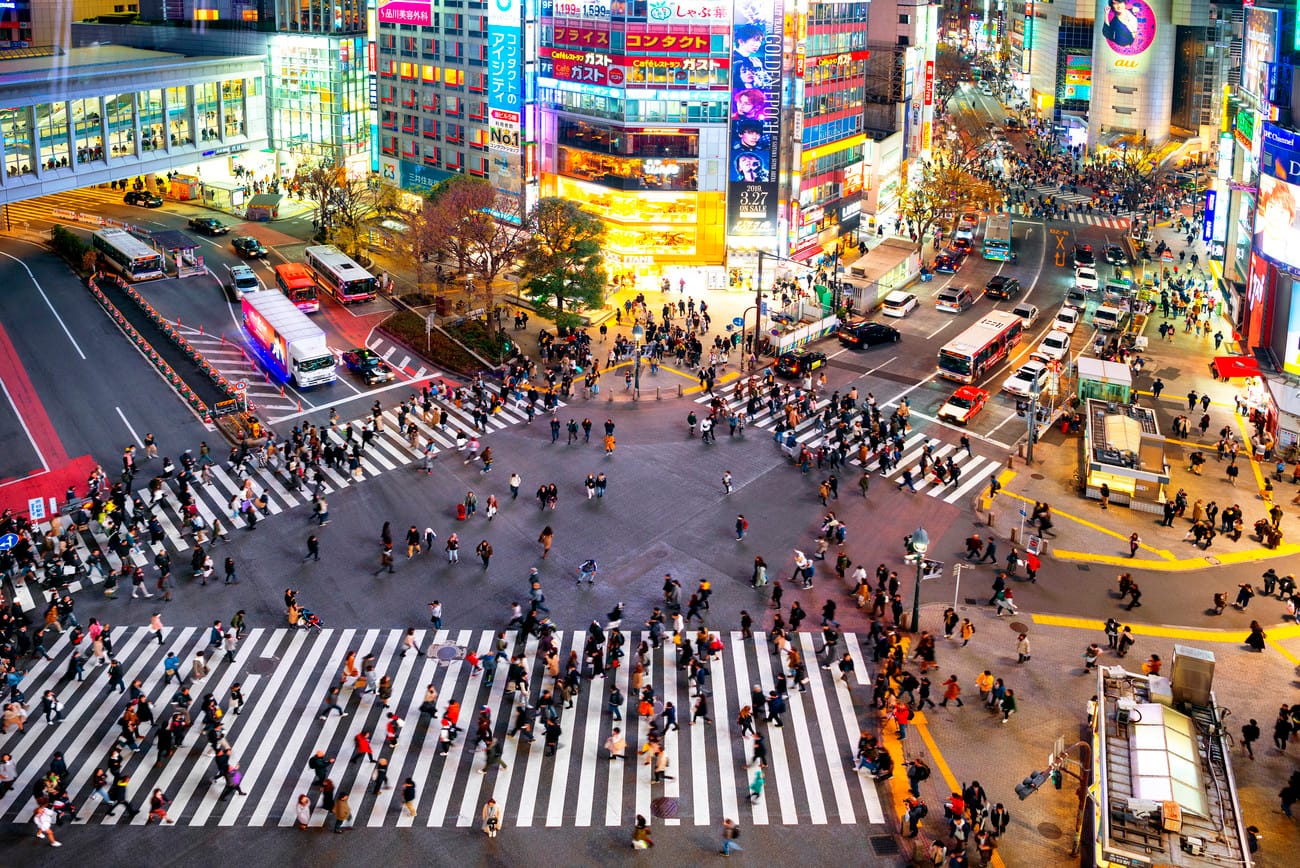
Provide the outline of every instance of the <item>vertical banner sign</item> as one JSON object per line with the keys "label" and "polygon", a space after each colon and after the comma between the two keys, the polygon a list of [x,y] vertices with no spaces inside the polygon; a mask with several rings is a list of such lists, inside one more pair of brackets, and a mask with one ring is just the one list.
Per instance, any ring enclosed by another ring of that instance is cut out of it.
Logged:
{"label": "vertical banner sign", "polygon": [[933,106],[935,67],[935,61],[926,61],[925,68],[925,74],[923,96],[925,107]]}
{"label": "vertical banner sign", "polygon": [[731,120],[727,192],[728,236],[749,238],[770,237],[775,240],[778,217],[778,168],[779,164],[784,0],[734,0],[732,46]]}
{"label": "vertical banner sign", "polygon": [[491,151],[511,155],[520,155],[520,132],[522,64],[523,50],[521,34],[520,0],[490,0],[488,23],[489,146]]}
{"label": "vertical banner sign", "polygon": [[1216,214],[1217,196],[1217,190],[1207,190],[1203,219],[1202,241],[1209,242],[1212,238]]}

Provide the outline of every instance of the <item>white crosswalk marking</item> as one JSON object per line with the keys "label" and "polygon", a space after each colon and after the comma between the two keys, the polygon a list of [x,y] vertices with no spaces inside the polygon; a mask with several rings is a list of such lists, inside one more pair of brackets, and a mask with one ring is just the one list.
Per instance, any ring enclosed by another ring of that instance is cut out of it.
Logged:
{"label": "white crosswalk marking", "polygon": [[[1037,190],[1044,195],[1051,195],[1060,200],[1069,202],[1072,209],[1052,219],[1103,227],[1114,230],[1127,230],[1131,224],[1131,218],[1114,216],[1097,211],[1090,212],[1086,211],[1078,212],[1073,210],[1073,204],[1088,201],[1088,197],[1083,195],[1063,194],[1056,193],[1054,187],[1041,187]],[[1033,208],[1026,203],[1012,203],[1007,208],[1014,216],[1031,217]]]}
{"label": "white crosswalk marking", "polygon": [[[418,413],[407,415],[407,424],[414,424],[419,432],[413,448],[399,425],[396,409],[384,410],[382,430],[377,431],[361,455],[362,480],[355,479],[345,470],[320,466],[325,495],[423,460],[425,443],[433,441],[439,452],[454,449],[456,430],[473,431],[472,413],[447,404],[451,419],[446,429],[427,425]],[[249,477],[238,476],[222,461],[210,465],[212,481],[208,486],[196,480],[190,487],[195,507],[209,529],[218,516],[229,531],[242,522],[231,518],[231,499],[244,491],[245,481],[251,479],[253,496],[265,494],[270,518],[306,505],[311,502],[311,478],[315,471],[308,471],[308,480],[295,489],[285,474],[265,466],[251,466]],[[151,510],[163,531],[162,546],[174,554],[190,554],[194,536],[188,519],[182,514],[176,478],[162,480],[163,495]],[[121,561],[112,548],[109,538],[97,521],[91,521],[87,530],[77,535],[75,548],[84,563],[91,555],[93,547],[104,553],[113,572],[121,567]],[[510,401],[488,419],[488,434],[527,421],[527,412]],[[29,581],[15,588],[15,596],[26,612],[35,609],[43,597],[40,587]],[[145,462],[138,470],[133,493],[148,505],[151,499],[148,484],[151,473],[161,468]],[[150,565],[157,547],[147,545],[147,534],[139,547],[128,555],[134,566]],[[73,593],[103,582],[105,577],[91,570],[91,575],[65,583]],[[334,442],[342,444],[344,424],[336,431],[321,429]],[[189,576],[188,560],[174,565],[174,574]],[[355,432],[361,431],[363,419],[352,422]],[[118,589],[129,593],[129,584],[120,584]],[[42,532],[49,528],[48,522],[36,526]]]}
{"label": "white crosswalk marking", "polygon": [[[653,793],[681,801],[680,819],[695,826],[717,825],[724,816],[758,824],[882,823],[883,811],[874,781],[858,775],[851,760],[868,701],[814,665],[806,691],[791,694],[784,729],[758,722],[767,739],[771,794],[749,803],[749,739],[738,744],[732,718],[756,681],[771,690],[774,664],[763,634],[745,643],[737,632],[723,635],[730,645],[709,667],[713,726],[687,726],[690,702],[671,642],[653,651],[646,681],[660,701],[677,704],[683,729],[663,734],[673,780],[651,785],[651,770],[637,756],[648,724],[634,713],[638,696],[628,696],[625,720],[616,724],[606,713],[607,679],[585,680],[572,708],[560,708],[563,733],[554,756],[546,756],[542,736],[532,743],[506,737],[518,699],[505,691],[506,660],[490,686],[462,657],[399,656],[404,630],[307,630],[269,628],[249,631],[232,665],[214,651],[206,679],[187,678],[195,724],[169,759],[156,752],[157,725],[142,725],[141,750],[125,753],[123,770],[131,778],[129,802],[141,811],[124,822],[122,811],[109,816],[89,790],[93,770],[103,766],[120,733],[117,721],[127,703],[126,694],[108,693],[106,667],[88,669],[84,683],[61,679],[71,648],[62,636],[51,650],[53,660],[35,662],[23,684],[35,708],[25,731],[0,736],[0,749],[13,754],[20,770],[13,790],[0,799],[0,822],[24,821],[31,812],[31,787],[60,750],[71,771],[65,784],[85,823],[144,825],[149,794],[157,787],[171,798],[170,817],[183,826],[287,826],[295,823],[297,798],[305,792],[314,802],[313,823],[326,821],[307,761],[318,749],[336,759],[329,772],[338,794],[349,793],[356,826],[471,826],[488,795],[496,799],[508,826],[629,826],[636,812],[649,817]],[[174,649],[187,676],[195,652],[209,649],[207,628],[173,629],[161,645],[145,628],[115,630],[114,655],[123,665],[126,683],[139,678],[159,724],[168,721],[177,684],[163,684],[162,659]],[[385,709],[375,693],[344,692],[341,701],[350,716],[318,715],[348,651],[376,655],[376,675],[393,677],[392,709]],[[208,693],[226,710],[220,722],[243,773],[242,790],[222,800],[200,708]],[[453,700],[462,703],[461,732],[447,756],[438,756],[438,723],[419,713],[420,699],[429,683],[438,685],[440,712]],[[488,654],[495,647],[494,631],[420,633],[421,643]],[[482,752],[472,746],[479,707],[491,711],[494,737],[504,738],[503,768],[484,768]],[[376,757],[387,759],[389,788],[374,792],[374,765],[355,755],[354,735],[370,729]],[[531,638],[521,650],[533,681],[532,702],[551,684]],[[58,691],[67,718],[55,727],[40,719],[39,698],[47,688]],[[625,760],[605,760],[601,749],[614,724],[624,728],[630,752]],[[584,646],[583,630],[557,635],[560,658]],[[400,794],[407,776],[417,783],[416,818],[405,812]],[[405,721],[394,748],[384,744],[388,711]],[[230,687],[239,680],[248,703],[237,716],[227,704]],[[814,636],[801,633],[795,643],[813,661]],[[609,675],[626,690],[627,662]],[[642,634],[627,632],[625,648],[635,648]]]}
{"label": "white crosswalk marking", "polygon": [[[953,505],[999,469],[998,461],[969,454],[957,447],[914,430],[904,441],[901,457],[896,466],[882,476],[897,481],[904,468],[911,468],[913,476],[913,486],[918,492]],[[957,488],[950,483],[939,485],[933,475],[920,473],[919,460],[927,443],[931,444],[933,457],[952,458],[958,470]],[[819,427],[821,414],[829,403],[828,398],[818,398],[813,405],[813,411],[799,421],[794,429],[796,442],[813,449],[820,443],[823,433]],[[778,406],[776,414],[769,414],[765,397],[748,427],[774,431],[777,424],[786,417]],[[723,394],[716,396],[722,399],[729,412],[743,415],[747,409],[747,399],[735,397],[734,392]],[[715,398],[705,393],[695,398],[695,403],[709,405]],[[846,463],[851,466],[862,467],[854,450]],[[873,460],[868,463],[875,471],[877,463]]]}

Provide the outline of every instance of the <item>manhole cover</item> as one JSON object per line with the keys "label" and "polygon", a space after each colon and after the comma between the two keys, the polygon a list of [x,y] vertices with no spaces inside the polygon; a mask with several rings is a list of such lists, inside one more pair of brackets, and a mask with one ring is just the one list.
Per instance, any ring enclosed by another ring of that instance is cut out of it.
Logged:
{"label": "manhole cover", "polygon": [[868,838],[869,844],[876,855],[881,856],[897,855],[901,854],[901,849],[897,840],[892,835],[875,835]]}
{"label": "manhole cover", "polygon": [[1085,564],[1077,564],[1076,567],[1079,571],[1091,571],[1091,565]]}
{"label": "manhole cover", "polygon": [[663,797],[652,801],[651,810],[653,816],[662,819],[672,818],[677,816],[679,809],[679,802],[677,798]]}
{"label": "manhole cover", "polygon": [[1025,633],[1029,632],[1029,627],[1022,622],[1014,621],[1007,624],[1012,632],[1021,633]]}
{"label": "manhole cover", "polygon": [[431,658],[444,662],[449,662],[464,657],[462,649],[453,645],[439,645],[430,648],[426,653]]}
{"label": "manhole cover", "polygon": [[1036,473],[1031,474],[1031,479],[1038,480],[1042,480],[1046,478],[1044,474]]}
{"label": "manhole cover", "polygon": [[970,606],[974,606],[979,604],[979,600],[976,598],[972,598],[968,597],[964,599],[964,603]]}
{"label": "manhole cover", "polygon": [[1060,827],[1054,823],[1050,822],[1042,822],[1037,827],[1038,834],[1043,837],[1050,840],[1055,840],[1062,837],[1062,831]]}
{"label": "manhole cover", "polygon": [[254,659],[244,667],[246,671],[249,675],[266,675],[272,673],[275,669],[279,662],[279,658],[275,657],[260,657]]}

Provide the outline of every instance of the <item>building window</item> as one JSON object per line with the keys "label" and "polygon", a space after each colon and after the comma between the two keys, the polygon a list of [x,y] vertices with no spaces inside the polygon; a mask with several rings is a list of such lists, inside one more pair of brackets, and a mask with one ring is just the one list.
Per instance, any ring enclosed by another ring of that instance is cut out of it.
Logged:
{"label": "building window", "polygon": [[70,100],[68,108],[73,127],[77,163],[97,162],[105,160],[103,130],[98,98]]}
{"label": "building window", "polygon": [[0,134],[3,138],[5,152],[6,174],[11,177],[30,173],[33,166],[31,108],[21,108],[0,108]]}

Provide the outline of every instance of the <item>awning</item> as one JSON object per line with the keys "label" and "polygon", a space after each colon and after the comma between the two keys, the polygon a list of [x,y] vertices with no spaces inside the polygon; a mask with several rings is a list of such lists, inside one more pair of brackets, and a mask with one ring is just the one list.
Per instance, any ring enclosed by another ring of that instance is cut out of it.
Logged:
{"label": "awning", "polygon": [[825,251],[819,242],[814,241],[791,254],[790,259],[801,263],[811,258],[815,255],[820,255],[825,253]]}
{"label": "awning", "polygon": [[1213,365],[1217,377],[1224,380],[1232,378],[1261,377],[1261,371],[1255,359],[1248,356],[1220,356],[1214,358]]}

